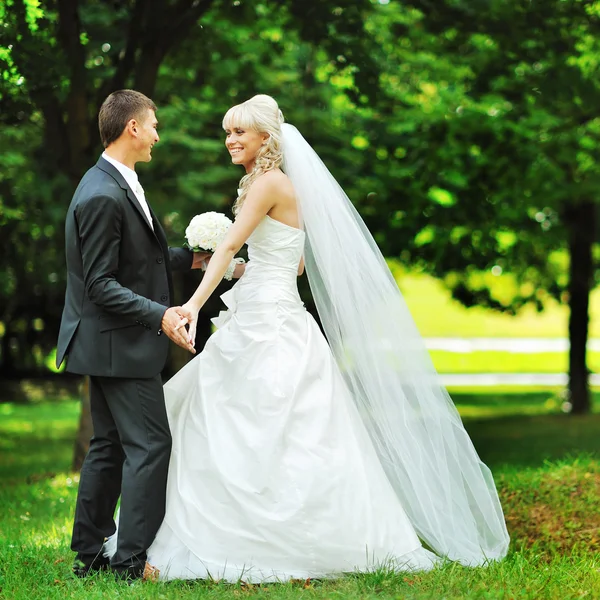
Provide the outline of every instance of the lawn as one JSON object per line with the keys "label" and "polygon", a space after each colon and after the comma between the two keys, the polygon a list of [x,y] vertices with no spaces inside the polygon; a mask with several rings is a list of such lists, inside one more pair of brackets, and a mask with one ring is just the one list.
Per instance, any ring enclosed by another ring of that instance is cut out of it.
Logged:
{"label": "lawn", "polygon": [[[559,338],[568,337],[568,307],[550,299],[547,304],[547,309],[540,313],[530,306],[526,307],[515,316],[479,307],[466,308],[457,301],[452,299],[450,293],[442,281],[424,274],[410,273],[395,265],[394,274],[413,317],[422,335],[426,337],[517,337]],[[600,287],[592,292],[590,299],[590,337],[600,338]],[[510,288],[510,280],[495,277],[494,287],[500,299],[507,294],[506,288]]]}
{"label": "lawn", "polygon": [[[78,475],[69,472],[71,447],[79,410],[76,402],[0,405],[0,597],[18,600],[78,598],[92,599],[109,598],[208,598],[219,600],[247,598],[300,599],[342,598],[463,599],[541,599],[600,598],[600,461],[598,437],[600,414],[580,418],[557,413],[557,397],[548,392],[495,393],[473,395],[457,393],[453,395],[482,459],[494,470],[512,539],[510,554],[505,561],[486,568],[470,569],[451,564],[427,574],[397,574],[382,570],[325,583],[299,582],[266,586],[229,585],[197,582],[189,583],[142,584],[131,587],[113,581],[107,574],[86,581],[74,580],[69,571],[72,556],[68,544]],[[600,398],[595,395],[595,407],[600,409]],[[524,415],[529,410],[540,414]]]}
{"label": "lawn", "polygon": [[[508,374],[523,373],[568,373],[568,357],[567,352],[554,352],[522,353],[499,351],[478,351],[463,353],[440,350],[430,350],[429,353],[437,371],[444,374],[453,373],[471,374],[480,373],[504,373]],[[600,372],[600,352],[588,352],[587,365],[592,372]]]}
{"label": "lawn", "polygon": [[[568,334],[568,307],[550,299],[547,303],[547,309],[540,313],[530,306],[526,307],[515,316],[479,307],[466,308],[452,297],[443,282],[425,274],[409,272],[391,262],[396,279],[419,330],[424,337],[476,338],[566,338]],[[430,354],[437,371],[444,374],[507,373],[564,373],[568,371],[568,355],[567,351],[528,353],[493,351],[455,352],[432,350]],[[589,338],[600,337],[600,288],[591,293]],[[498,299],[510,296],[511,278],[507,276],[496,278],[489,276],[488,280]],[[600,372],[600,352],[588,351],[588,368],[593,372]]]}

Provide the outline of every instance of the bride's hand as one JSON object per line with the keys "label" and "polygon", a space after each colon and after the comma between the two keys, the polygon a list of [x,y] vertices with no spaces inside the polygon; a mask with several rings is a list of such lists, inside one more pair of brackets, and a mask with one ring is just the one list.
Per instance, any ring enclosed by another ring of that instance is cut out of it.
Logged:
{"label": "bride's hand", "polygon": [[182,319],[175,329],[178,329],[188,324],[188,328],[187,335],[190,343],[195,347],[195,341],[197,325],[198,315],[200,308],[188,301],[186,304],[182,305],[180,315]]}

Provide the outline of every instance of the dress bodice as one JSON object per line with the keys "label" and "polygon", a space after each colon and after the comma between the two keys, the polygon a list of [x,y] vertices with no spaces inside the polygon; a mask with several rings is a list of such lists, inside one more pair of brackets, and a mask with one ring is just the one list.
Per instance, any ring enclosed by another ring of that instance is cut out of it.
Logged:
{"label": "dress bodice", "polygon": [[227,313],[222,312],[213,322],[220,328],[237,310],[256,310],[258,304],[271,307],[276,304],[289,310],[304,310],[298,291],[297,283],[298,269],[304,249],[305,235],[304,231],[285,224],[266,215],[248,239],[248,253],[249,259],[244,274],[230,290],[220,297],[229,309]]}
{"label": "dress bodice", "polygon": [[272,218],[267,215],[258,226],[248,239],[248,247],[250,263],[286,269],[292,269],[297,272],[304,247],[305,233],[301,230],[285,224]]}
{"label": "dress bodice", "polygon": [[249,300],[270,301],[292,300],[299,303],[297,285],[298,267],[304,250],[305,234],[302,230],[289,226],[266,215],[248,239],[248,252],[249,260],[244,274],[235,287],[239,288],[240,296]]}

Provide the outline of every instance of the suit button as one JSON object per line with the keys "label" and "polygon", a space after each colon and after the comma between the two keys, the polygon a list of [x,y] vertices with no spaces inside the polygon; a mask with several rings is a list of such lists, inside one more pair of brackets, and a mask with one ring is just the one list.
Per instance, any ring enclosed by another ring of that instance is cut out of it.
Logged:
{"label": "suit button", "polygon": [[162,257],[158,257],[156,260],[156,261],[158,264],[162,264],[163,263],[163,259]]}
{"label": "suit button", "polygon": [[162,295],[160,299],[162,300],[160,301],[166,302],[168,300],[168,296],[166,295]]}
{"label": "suit button", "polygon": [[162,329],[159,329],[157,333],[157,335],[160,335],[158,336],[162,335]]}

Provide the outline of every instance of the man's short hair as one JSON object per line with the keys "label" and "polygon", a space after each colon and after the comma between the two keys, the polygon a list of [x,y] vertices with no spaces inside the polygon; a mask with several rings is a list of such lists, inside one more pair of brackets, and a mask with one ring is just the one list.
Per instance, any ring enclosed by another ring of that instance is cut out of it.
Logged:
{"label": "man's short hair", "polygon": [[144,120],[148,109],[155,111],[157,110],[156,106],[153,101],[143,94],[134,90],[125,89],[116,91],[110,94],[105,100],[100,108],[99,117],[99,128],[101,140],[105,148],[118,139],[123,132],[127,124],[131,119]]}

